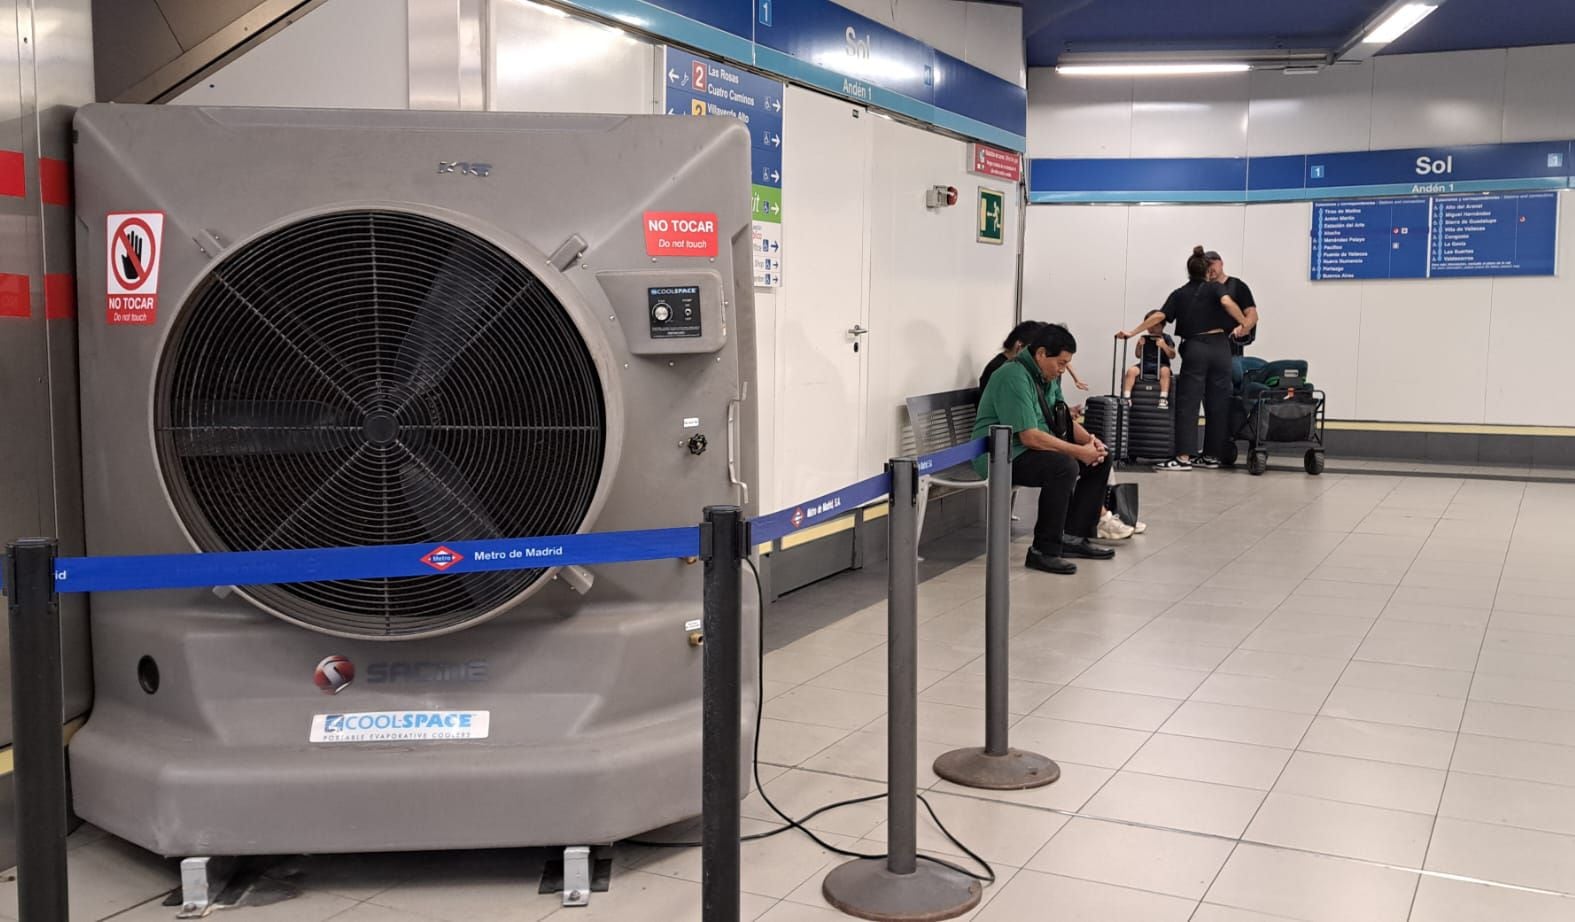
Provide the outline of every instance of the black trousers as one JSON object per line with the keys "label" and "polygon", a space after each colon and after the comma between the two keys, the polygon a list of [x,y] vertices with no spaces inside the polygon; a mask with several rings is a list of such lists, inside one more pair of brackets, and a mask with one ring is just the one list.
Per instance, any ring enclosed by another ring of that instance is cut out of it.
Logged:
{"label": "black trousers", "polygon": [[1093,537],[1104,503],[1113,462],[1108,458],[1097,466],[1084,465],[1068,455],[1049,451],[1027,450],[1012,463],[1013,485],[1038,488],[1040,492],[1033,544],[1040,552],[1060,557],[1063,533],[1078,537]]}
{"label": "black trousers", "polygon": [[1176,410],[1177,454],[1194,454],[1196,425],[1200,404],[1205,416],[1204,454],[1217,458],[1222,454],[1229,437],[1229,419],[1232,390],[1232,358],[1228,334],[1221,333],[1191,337],[1182,342],[1179,352],[1182,360],[1176,392]]}

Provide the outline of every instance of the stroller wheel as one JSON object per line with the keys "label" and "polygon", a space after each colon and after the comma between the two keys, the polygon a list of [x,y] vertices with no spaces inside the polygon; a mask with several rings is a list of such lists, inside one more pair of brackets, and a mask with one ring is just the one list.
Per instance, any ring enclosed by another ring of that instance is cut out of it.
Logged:
{"label": "stroller wheel", "polygon": [[1220,458],[1222,466],[1231,467],[1237,463],[1239,456],[1239,451],[1238,446],[1234,440],[1226,442]]}
{"label": "stroller wheel", "polygon": [[1316,449],[1310,449],[1305,453],[1304,460],[1304,467],[1307,473],[1314,476],[1319,475],[1325,470],[1325,459],[1324,452]]}
{"label": "stroller wheel", "polygon": [[1248,460],[1248,470],[1251,475],[1256,476],[1261,475],[1267,471],[1269,454],[1265,451],[1253,451]]}

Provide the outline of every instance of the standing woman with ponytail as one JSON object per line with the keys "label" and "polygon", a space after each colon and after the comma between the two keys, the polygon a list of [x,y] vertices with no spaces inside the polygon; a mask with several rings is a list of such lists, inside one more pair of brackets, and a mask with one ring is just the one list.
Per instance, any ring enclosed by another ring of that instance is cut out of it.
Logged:
{"label": "standing woman with ponytail", "polygon": [[1131,331],[1117,332],[1119,340],[1135,337],[1172,321],[1176,323],[1182,362],[1177,390],[1177,444],[1179,449],[1175,459],[1157,466],[1157,470],[1180,471],[1192,469],[1191,446],[1195,446],[1195,425],[1201,403],[1206,418],[1204,452],[1194,461],[1198,467],[1219,468],[1219,458],[1229,437],[1229,405],[1232,392],[1232,353],[1227,332],[1248,322],[1242,310],[1220,284],[1206,280],[1211,266],[1202,246],[1196,246],[1186,264],[1189,281],[1171,293],[1159,314],[1152,315]]}

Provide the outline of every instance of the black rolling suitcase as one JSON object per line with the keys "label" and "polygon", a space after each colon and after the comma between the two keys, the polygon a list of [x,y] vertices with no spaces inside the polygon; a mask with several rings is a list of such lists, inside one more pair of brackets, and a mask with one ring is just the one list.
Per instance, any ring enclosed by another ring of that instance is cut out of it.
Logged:
{"label": "black rolling suitcase", "polygon": [[1175,410],[1170,406],[1161,409],[1160,382],[1157,374],[1151,377],[1139,377],[1135,383],[1132,392],[1127,439],[1129,452],[1127,459],[1133,461],[1162,461],[1175,456]]}
{"label": "black rolling suitcase", "polygon": [[1123,347],[1121,362],[1116,366],[1111,395],[1090,397],[1085,401],[1084,428],[1103,442],[1109,450],[1112,457],[1119,462],[1129,458],[1129,436],[1131,401],[1121,397],[1119,385],[1125,358],[1125,351]]}

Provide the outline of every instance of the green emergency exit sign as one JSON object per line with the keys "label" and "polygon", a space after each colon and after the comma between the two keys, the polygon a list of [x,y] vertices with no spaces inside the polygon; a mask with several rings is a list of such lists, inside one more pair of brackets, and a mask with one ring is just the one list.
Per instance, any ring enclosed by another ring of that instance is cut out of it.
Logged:
{"label": "green emergency exit sign", "polygon": [[1004,244],[1005,192],[980,186],[978,193],[978,242],[996,245]]}

